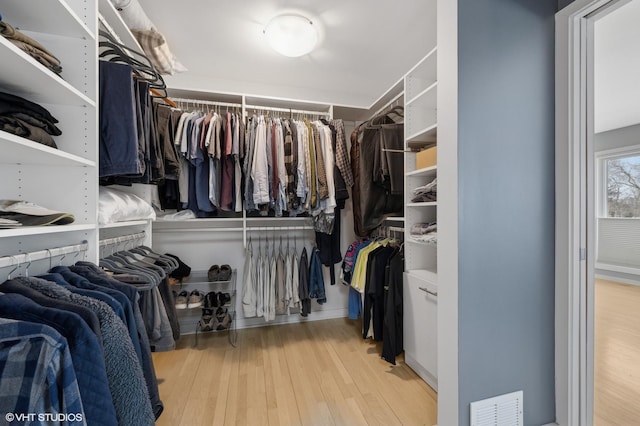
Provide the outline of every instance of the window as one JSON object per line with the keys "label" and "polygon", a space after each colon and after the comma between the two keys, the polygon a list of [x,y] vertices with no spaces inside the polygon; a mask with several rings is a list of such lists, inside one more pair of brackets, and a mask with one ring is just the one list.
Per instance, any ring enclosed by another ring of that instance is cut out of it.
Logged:
{"label": "window", "polygon": [[605,182],[603,186],[606,191],[605,197],[603,197],[604,207],[603,212],[605,217],[640,218],[640,151],[636,150],[631,154],[619,155],[602,158],[602,169],[604,173]]}

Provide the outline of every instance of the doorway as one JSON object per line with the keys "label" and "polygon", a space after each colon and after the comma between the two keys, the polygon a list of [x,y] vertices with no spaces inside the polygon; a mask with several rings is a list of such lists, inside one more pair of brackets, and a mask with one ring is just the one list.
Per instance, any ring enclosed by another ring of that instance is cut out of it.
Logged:
{"label": "doorway", "polygon": [[593,155],[594,184],[589,191],[594,201],[595,264],[588,265],[594,277],[594,338],[593,425],[600,426],[640,424],[640,407],[637,403],[640,391],[640,308],[640,87],[637,76],[640,71],[640,0],[632,0],[596,19],[593,28],[593,120],[594,124]]}
{"label": "doorway", "polygon": [[[640,335],[640,327],[623,336],[616,336],[621,321],[628,326],[634,319],[616,317],[621,306],[620,300],[632,300],[631,295],[621,290],[640,290],[640,288],[626,287],[640,274],[634,275],[635,265],[624,257],[637,243],[628,230],[616,234],[609,231],[620,227],[618,222],[626,220],[626,225],[636,226],[635,217],[615,218],[615,214],[629,214],[614,209],[615,189],[611,184],[616,167],[628,166],[626,172],[635,169],[634,160],[619,150],[604,149],[600,144],[604,132],[630,126],[629,122],[621,125],[623,101],[611,102],[608,98],[623,79],[619,73],[601,80],[606,73],[598,61],[603,55],[600,36],[607,36],[607,24],[613,28],[612,34],[626,38],[620,22],[614,23],[616,17],[629,18],[631,10],[626,7],[637,7],[640,0],[577,0],[556,15],[556,301],[556,387],[557,425],[577,425],[638,424],[640,420],[633,411],[628,412],[629,417],[616,420],[603,410],[613,407],[615,412],[622,413],[637,400],[640,390],[634,378],[624,383],[621,376],[630,375],[633,370],[619,364],[623,346],[632,341],[631,335]],[[623,71],[635,65],[629,60],[635,51],[625,53]],[[618,96],[630,97],[632,89],[639,86],[634,80],[633,87],[626,87]],[[619,188],[618,201],[625,201],[630,190]],[[607,107],[612,118],[604,125]],[[634,257],[640,273],[640,255]],[[629,241],[629,247],[622,244],[625,236]],[[616,278],[611,285],[603,279]],[[628,357],[624,361],[639,365]],[[640,132],[635,142],[640,145]]]}

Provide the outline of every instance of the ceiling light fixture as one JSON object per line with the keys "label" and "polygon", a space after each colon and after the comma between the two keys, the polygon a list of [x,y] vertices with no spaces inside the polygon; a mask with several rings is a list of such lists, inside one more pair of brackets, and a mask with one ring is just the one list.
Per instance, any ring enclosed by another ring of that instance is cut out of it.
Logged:
{"label": "ceiling light fixture", "polygon": [[269,44],[274,50],[283,55],[290,57],[298,57],[307,54],[313,50],[318,40],[318,34],[311,20],[301,15],[295,14],[282,14],[273,18],[264,29],[264,33],[267,38]]}

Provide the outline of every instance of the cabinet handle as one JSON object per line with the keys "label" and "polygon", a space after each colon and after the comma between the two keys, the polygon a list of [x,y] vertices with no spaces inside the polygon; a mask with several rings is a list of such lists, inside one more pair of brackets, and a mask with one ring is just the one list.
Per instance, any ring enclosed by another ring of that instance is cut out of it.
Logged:
{"label": "cabinet handle", "polygon": [[419,287],[419,290],[421,290],[427,293],[436,297],[438,296],[437,291],[435,292],[428,289],[424,287]]}

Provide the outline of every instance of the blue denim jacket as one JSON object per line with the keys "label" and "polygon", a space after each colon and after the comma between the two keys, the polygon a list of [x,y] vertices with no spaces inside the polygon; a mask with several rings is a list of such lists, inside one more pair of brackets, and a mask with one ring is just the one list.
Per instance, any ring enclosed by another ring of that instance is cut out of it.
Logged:
{"label": "blue denim jacket", "polygon": [[315,246],[312,251],[310,262],[310,276],[309,291],[311,299],[317,299],[318,304],[323,304],[327,301],[325,291],[325,287],[321,261],[319,255],[319,251]]}

